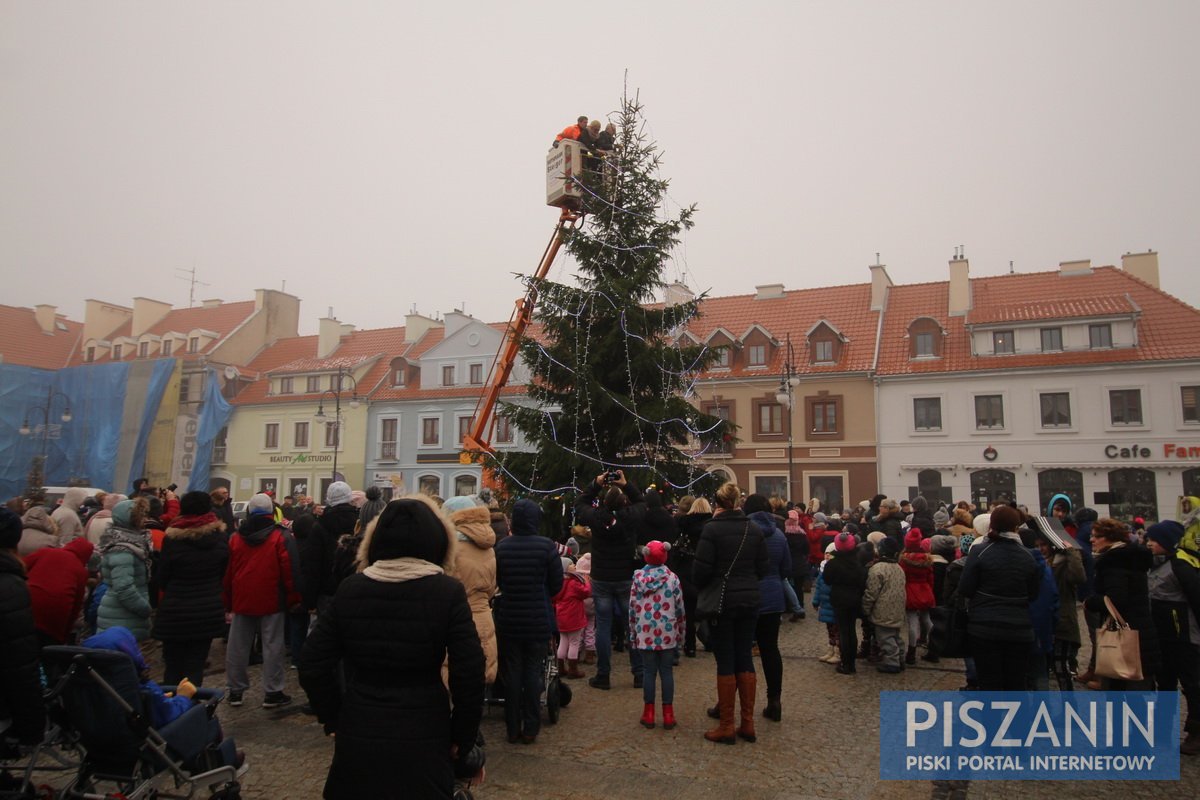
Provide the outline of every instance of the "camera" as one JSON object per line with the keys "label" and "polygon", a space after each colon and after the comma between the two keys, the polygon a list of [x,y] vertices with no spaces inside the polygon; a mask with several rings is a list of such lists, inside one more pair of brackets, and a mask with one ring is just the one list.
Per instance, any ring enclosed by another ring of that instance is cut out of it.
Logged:
{"label": "camera", "polygon": [[610,470],[605,474],[604,479],[605,483],[613,483],[619,481],[621,478],[621,474],[619,470]]}

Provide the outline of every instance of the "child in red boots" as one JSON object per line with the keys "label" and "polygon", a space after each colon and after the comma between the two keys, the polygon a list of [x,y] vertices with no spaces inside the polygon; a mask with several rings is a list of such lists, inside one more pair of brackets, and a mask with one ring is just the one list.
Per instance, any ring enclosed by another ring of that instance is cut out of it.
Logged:
{"label": "child in red boots", "polygon": [[651,541],[641,550],[647,565],[633,574],[629,607],[629,627],[632,646],[641,651],[644,674],[643,694],[644,710],[640,722],[647,728],[655,727],[656,678],[662,678],[663,728],[669,730],[677,726],[673,711],[674,678],[673,669],[675,654],[685,630],[683,597],[679,579],[665,564],[671,544],[660,541]]}

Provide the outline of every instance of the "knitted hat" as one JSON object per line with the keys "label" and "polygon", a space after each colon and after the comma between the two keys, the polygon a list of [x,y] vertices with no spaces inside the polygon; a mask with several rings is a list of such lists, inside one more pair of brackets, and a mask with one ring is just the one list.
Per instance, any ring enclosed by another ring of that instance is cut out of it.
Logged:
{"label": "knitted hat", "polygon": [[867,541],[874,545],[878,548],[880,542],[887,538],[885,533],[881,531],[873,531],[867,535]]}
{"label": "knitted hat", "polygon": [[946,526],[950,520],[949,514],[943,509],[938,509],[933,515],[933,521],[936,527],[941,528]]}
{"label": "knitted hat", "polygon": [[648,565],[663,565],[666,561],[668,552],[670,549],[670,544],[662,541],[655,540],[648,543],[642,550],[642,555]]}
{"label": "knitted hat", "polygon": [[16,549],[22,536],[22,519],[8,508],[0,507],[0,549]]}
{"label": "knitted hat", "polygon": [[949,560],[953,560],[955,556],[955,552],[957,545],[954,537],[947,535],[934,535],[930,540],[931,553],[941,556]]}
{"label": "knitted hat", "polygon": [[825,555],[831,555],[835,554],[836,546],[835,542],[829,542],[824,551]]}
{"label": "knitted hat", "polygon": [[474,498],[469,496],[456,496],[447,500],[442,506],[443,510],[448,514],[467,509],[477,507],[477,504]]}
{"label": "knitted hat", "polygon": [[963,554],[968,552],[976,538],[973,534],[963,534],[959,540],[959,546]]}
{"label": "knitted hat", "polygon": [[1146,540],[1152,542],[1156,542],[1169,553],[1174,552],[1182,538],[1185,530],[1181,524],[1173,520],[1168,520],[1153,524],[1146,529]]}
{"label": "knitted hat", "polygon": [[922,551],[927,553],[931,552],[931,539],[927,538],[922,538],[919,546]]}
{"label": "knitted hat", "polygon": [[812,525],[814,526],[827,527],[827,518],[825,514],[821,512],[816,512],[813,516],[813,520]]}
{"label": "knitted hat", "polygon": [[565,556],[561,556],[560,559],[562,566],[563,571],[565,574],[568,570],[574,563],[571,558]]}
{"label": "knitted hat", "polygon": [[990,527],[991,513],[983,513],[974,518],[973,525],[978,538],[986,537]]}
{"label": "knitted hat", "polygon": [[200,491],[188,491],[180,500],[180,513],[185,516],[200,516],[209,513],[212,509],[212,501],[208,492]]}
{"label": "knitted hat", "polygon": [[588,576],[590,575],[592,563],[592,558],[591,553],[586,553],[580,557],[576,565],[576,573],[581,575]]}
{"label": "knitted hat", "polygon": [[837,552],[849,552],[855,550],[858,543],[856,538],[852,533],[843,532],[838,534],[834,541]]}
{"label": "knitted hat", "polygon": [[877,546],[880,557],[890,560],[895,560],[899,554],[899,547],[893,538],[885,537]]}
{"label": "knitted hat", "polygon": [[264,493],[259,493],[252,496],[248,504],[246,513],[249,516],[274,514],[274,506],[270,497]]}
{"label": "knitted hat", "polygon": [[351,493],[350,504],[357,509],[361,509],[366,502],[366,492],[359,490],[352,490]]}
{"label": "knitted hat", "polygon": [[908,552],[920,552],[923,539],[920,529],[912,527],[904,537],[904,549]]}
{"label": "knitted hat", "polygon": [[346,504],[350,503],[352,498],[351,488],[348,484],[342,481],[335,481],[328,486],[326,496],[326,505],[331,506]]}

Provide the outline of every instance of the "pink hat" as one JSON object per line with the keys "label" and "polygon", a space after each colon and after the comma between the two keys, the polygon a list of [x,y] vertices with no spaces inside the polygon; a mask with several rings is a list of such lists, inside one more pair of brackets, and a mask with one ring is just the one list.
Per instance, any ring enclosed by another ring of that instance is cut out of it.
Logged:
{"label": "pink hat", "polygon": [[579,557],[579,559],[576,563],[576,573],[585,576],[590,576],[592,561],[591,553],[586,553]]}
{"label": "pink hat", "polygon": [[642,550],[643,557],[648,565],[660,565],[664,564],[667,558],[667,554],[670,549],[670,544],[666,542],[656,540],[648,543]]}
{"label": "pink hat", "polygon": [[931,552],[932,539],[928,538],[923,538],[920,543],[920,547],[922,551],[927,553]]}
{"label": "pink hat", "polygon": [[846,532],[842,532],[837,535],[834,541],[835,548],[839,552],[846,552],[855,550],[857,546],[857,539],[852,533]]}
{"label": "pink hat", "polygon": [[366,495],[364,491],[358,490],[352,490],[351,495],[350,504],[355,508],[361,509],[366,501]]}
{"label": "pink hat", "polygon": [[904,539],[905,550],[911,552],[918,552],[922,549],[921,544],[923,537],[920,529],[914,527],[909,530]]}

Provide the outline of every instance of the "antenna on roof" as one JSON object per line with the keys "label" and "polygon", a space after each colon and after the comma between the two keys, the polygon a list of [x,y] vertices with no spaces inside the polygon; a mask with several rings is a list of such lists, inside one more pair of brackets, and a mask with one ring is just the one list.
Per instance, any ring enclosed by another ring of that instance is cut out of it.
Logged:
{"label": "antenna on roof", "polygon": [[195,288],[197,285],[202,286],[209,286],[211,284],[196,280],[196,270],[195,263],[190,270],[182,268],[175,268],[175,272],[181,273],[175,278],[189,281],[189,308],[194,306],[194,300]]}
{"label": "antenna on roof", "polygon": [[329,308],[328,306],[328,313],[327,317],[330,319],[334,319],[333,308],[331,305]]}
{"label": "antenna on roof", "polygon": [[1013,262],[1014,261],[1010,260],[1009,265],[1009,274],[1014,274],[1014,267]]}
{"label": "antenna on roof", "polygon": [[879,266],[880,265],[880,253],[876,251],[876,260],[875,265]]}

